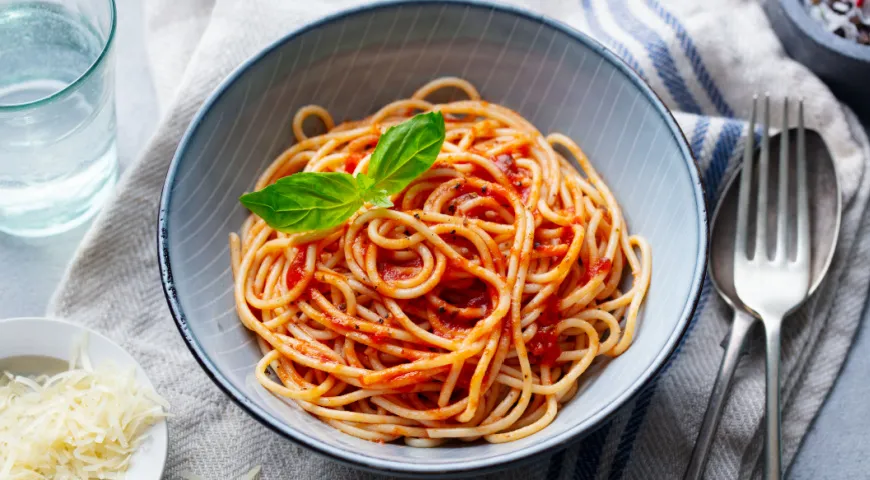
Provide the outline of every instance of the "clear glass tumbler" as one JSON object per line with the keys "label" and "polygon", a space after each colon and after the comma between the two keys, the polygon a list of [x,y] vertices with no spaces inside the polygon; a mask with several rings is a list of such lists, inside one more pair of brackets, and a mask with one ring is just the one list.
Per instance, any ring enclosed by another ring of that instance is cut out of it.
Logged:
{"label": "clear glass tumbler", "polygon": [[86,221],[112,192],[118,176],[114,95],[114,67],[112,47],[116,24],[116,13],[114,0],[64,0],[40,1],[0,0],[0,231],[21,236],[41,236],[62,232]]}

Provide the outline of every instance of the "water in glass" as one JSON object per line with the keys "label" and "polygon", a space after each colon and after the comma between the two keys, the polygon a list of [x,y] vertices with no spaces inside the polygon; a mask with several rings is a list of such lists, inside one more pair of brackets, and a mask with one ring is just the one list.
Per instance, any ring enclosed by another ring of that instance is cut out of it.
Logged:
{"label": "water in glass", "polygon": [[114,16],[111,0],[51,3],[47,2],[4,2],[0,0],[0,142],[0,230],[17,235],[38,236],[66,230],[86,220],[111,192],[116,180],[118,167],[115,136],[115,113],[113,99],[113,68],[110,47]]}

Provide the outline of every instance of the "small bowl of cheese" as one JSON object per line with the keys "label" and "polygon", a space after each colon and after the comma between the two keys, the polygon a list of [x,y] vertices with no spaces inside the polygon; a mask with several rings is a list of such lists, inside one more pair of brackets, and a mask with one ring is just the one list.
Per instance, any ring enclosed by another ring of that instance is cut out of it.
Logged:
{"label": "small bowl of cheese", "polygon": [[140,365],[126,351],[106,337],[83,326],[56,319],[35,318],[0,319],[0,479],[45,478],[123,478],[133,480],[161,479],[166,460],[168,444],[167,415],[169,406],[157,393]]}

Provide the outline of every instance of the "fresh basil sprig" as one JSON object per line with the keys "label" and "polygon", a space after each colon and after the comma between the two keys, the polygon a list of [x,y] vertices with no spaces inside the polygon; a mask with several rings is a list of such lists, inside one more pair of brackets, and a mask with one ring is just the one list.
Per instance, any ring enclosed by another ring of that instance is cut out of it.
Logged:
{"label": "fresh basil sprig", "polygon": [[239,198],[242,204],[265,221],[271,227],[282,232],[289,233],[325,229],[339,225],[352,215],[366,202],[379,207],[391,207],[393,203],[388,196],[399,192],[433,165],[445,139],[445,125],[441,111],[421,114],[388,129],[380,138],[371,157],[368,167],[368,174],[359,173],[356,177],[344,172],[301,172],[282,178],[261,190],[243,195]]}

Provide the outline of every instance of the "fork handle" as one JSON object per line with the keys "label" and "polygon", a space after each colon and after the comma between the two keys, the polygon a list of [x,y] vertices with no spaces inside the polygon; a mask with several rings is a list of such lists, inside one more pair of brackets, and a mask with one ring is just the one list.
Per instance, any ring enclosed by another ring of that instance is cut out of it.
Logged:
{"label": "fork handle", "polygon": [[709,451],[714,439],[726,403],[727,395],[730,389],[734,373],[738,365],[742,349],[749,332],[756,319],[742,310],[735,309],[731,330],[723,358],[709,399],[707,408],[684,478],[686,480],[700,480],[703,476]]}
{"label": "fork handle", "polygon": [[779,371],[780,367],[780,352],[781,340],[780,331],[782,318],[764,318],[766,342],[766,407],[765,480],[779,480],[781,476],[781,461],[780,430],[781,420]]}

